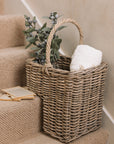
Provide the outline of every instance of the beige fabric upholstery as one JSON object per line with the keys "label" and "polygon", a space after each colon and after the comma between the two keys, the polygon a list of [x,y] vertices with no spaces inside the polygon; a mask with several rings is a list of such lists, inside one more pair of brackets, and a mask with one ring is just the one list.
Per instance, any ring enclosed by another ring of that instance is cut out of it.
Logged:
{"label": "beige fabric upholstery", "polygon": [[24,26],[24,18],[23,16],[11,15],[2,15],[4,16],[0,16],[0,49],[10,47],[20,46],[24,45],[25,40],[24,39],[24,32],[23,34]]}
{"label": "beige fabric upholstery", "polygon": [[[102,128],[96,131],[86,135],[76,140],[75,140],[69,144],[106,144],[107,142],[108,137],[108,133],[103,129]],[[42,133],[37,133],[39,134],[32,136],[34,137],[24,139],[20,142],[17,144],[62,144],[62,143],[55,139],[54,139],[51,137]]]}
{"label": "beige fabric upholstery", "polygon": [[0,15],[4,13],[4,0],[0,0]]}
{"label": "beige fabric upholstery", "polygon": [[30,137],[30,136],[35,134],[40,131],[41,125],[40,120],[41,122],[41,114],[40,116],[41,110],[41,103],[40,98],[37,97],[33,100],[23,100],[20,102],[4,101],[0,101],[0,144],[12,144],[18,140],[22,139],[25,137]]}
{"label": "beige fabric upholstery", "polygon": [[18,47],[8,48],[0,49],[0,89],[2,88],[6,88],[15,86],[19,85],[23,85],[25,80],[25,60],[29,57],[29,53],[24,47],[23,45],[22,47]]}

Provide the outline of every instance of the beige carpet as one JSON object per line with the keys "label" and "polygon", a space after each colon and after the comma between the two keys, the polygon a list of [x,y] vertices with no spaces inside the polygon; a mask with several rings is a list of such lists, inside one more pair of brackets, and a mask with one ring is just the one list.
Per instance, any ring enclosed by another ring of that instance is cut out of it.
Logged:
{"label": "beige carpet", "polygon": [[19,85],[23,86],[25,83],[25,60],[30,56],[28,50],[25,50],[25,45],[24,47],[25,41],[24,35],[23,31],[25,26],[24,25],[24,18],[23,16],[15,15],[2,15],[4,16],[0,16],[0,89],[5,88],[13,87]]}
{"label": "beige carpet", "polygon": [[4,0],[0,0],[0,15],[4,13]]}
{"label": "beige carpet", "polygon": [[75,141],[70,144],[107,144],[108,136],[108,132],[105,130],[101,128],[100,129],[96,131],[86,135],[81,138],[80,138],[76,141]]}
{"label": "beige carpet", "polygon": [[41,110],[41,103],[39,98],[37,97],[33,100],[24,100],[20,102],[6,101],[0,101],[0,144],[11,144],[25,137],[29,137],[37,133],[41,130],[41,122],[40,124],[41,118],[41,114],[40,116]]}
{"label": "beige carpet", "polygon": [[25,63],[26,59],[29,57],[29,52],[26,50],[25,50],[24,46],[20,47],[14,47],[2,49],[0,49],[0,89],[5,88],[13,87],[19,85],[24,85],[26,76],[25,73]]}
{"label": "beige carpet", "polygon": [[19,46],[23,46],[25,43],[24,35],[23,31],[25,27],[24,24],[25,26],[24,16],[12,15],[2,15],[4,16],[0,16],[0,49],[3,48],[12,47]]}
{"label": "beige carpet", "polygon": [[[101,128],[102,129],[100,129],[96,131],[86,135],[80,138],[79,139],[72,142],[69,144],[107,144],[108,134],[106,131]],[[17,144],[62,144],[62,143],[55,139],[53,139],[53,138],[42,133],[38,133],[38,134],[31,137],[32,138],[24,139]]]}

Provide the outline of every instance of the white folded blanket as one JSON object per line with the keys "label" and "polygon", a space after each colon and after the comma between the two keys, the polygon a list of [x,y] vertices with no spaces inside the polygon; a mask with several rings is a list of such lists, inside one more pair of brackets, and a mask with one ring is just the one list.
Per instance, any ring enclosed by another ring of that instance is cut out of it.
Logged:
{"label": "white folded blanket", "polygon": [[83,69],[85,69],[100,65],[102,61],[102,52],[100,50],[96,50],[96,49],[87,45],[78,45],[72,56],[72,58],[70,66],[70,71],[75,71]]}

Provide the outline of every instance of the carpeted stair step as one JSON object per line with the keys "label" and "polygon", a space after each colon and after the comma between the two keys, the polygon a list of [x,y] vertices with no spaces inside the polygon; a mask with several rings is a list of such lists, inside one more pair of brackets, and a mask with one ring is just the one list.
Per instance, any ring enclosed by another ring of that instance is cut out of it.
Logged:
{"label": "carpeted stair step", "polygon": [[[108,134],[105,130],[101,128],[102,129],[100,129],[96,131],[86,135],[70,143],[71,144],[107,144]],[[17,143],[14,144],[62,144],[62,143],[55,139],[54,139],[51,137],[47,135],[42,133],[38,133],[37,135],[31,136],[33,137],[26,139],[28,138],[21,140],[23,141],[21,141]]]}
{"label": "carpeted stair step", "polygon": [[21,102],[9,101],[0,101],[0,144],[12,144],[17,141],[24,138],[25,137],[29,137],[37,133],[41,130],[41,122],[40,124],[41,118],[41,114],[40,116],[41,108],[41,103],[40,98],[37,97],[33,100],[22,100]]}
{"label": "carpeted stair step", "polygon": [[23,46],[25,44],[25,40],[23,31],[25,28],[25,23],[24,16],[18,15],[0,15],[0,49],[2,49],[10,47]]}
{"label": "carpeted stair step", "polygon": [[0,14],[1,16],[4,12],[4,0],[0,0]]}
{"label": "carpeted stair step", "polygon": [[0,89],[5,88],[17,86],[17,85],[21,85],[21,86],[25,85],[25,61],[29,56],[28,48],[26,51],[25,48],[25,40],[23,31],[25,27],[24,28],[25,23],[24,16],[16,15],[5,15],[1,16],[0,14]]}
{"label": "carpeted stair step", "polygon": [[25,49],[25,46],[21,46],[17,47],[12,47],[8,48],[0,49],[0,89],[12,87],[20,85],[22,86],[25,85],[25,62],[28,57],[29,57],[29,53],[28,50]]}

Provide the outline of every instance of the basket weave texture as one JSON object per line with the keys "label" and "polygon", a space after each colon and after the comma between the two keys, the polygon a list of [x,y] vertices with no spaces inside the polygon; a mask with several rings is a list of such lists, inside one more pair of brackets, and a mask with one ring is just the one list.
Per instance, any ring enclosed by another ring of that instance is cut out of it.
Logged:
{"label": "basket weave texture", "polygon": [[103,100],[104,86],[107,69],[107,64],[103,62],[101,65],[89,69],[76,72],[70,72],[69,70],[71,59],[66,57],[61,56],[57,63],[59,65],[59,69],[54,69],[50,62],[50,49],[51,41],[56,30],[61,24],[66,23],[72,23],[78,28],[80,36],[80,45],[83,39],[82,33],[79,26],[74,20],[70,19],[65,19],[55,25],[50,34],[47,42],[46,53],[46,65],[44,66],[33,62],[32,59],[28,59],[26,63],[27,83],[27,87],[34,92],[40,96],[43,100],[43,128],[45,132],[58,139],[62,142],[67,143],[81,136],[97,129],[101,127],[102,121],[102,112]]}

